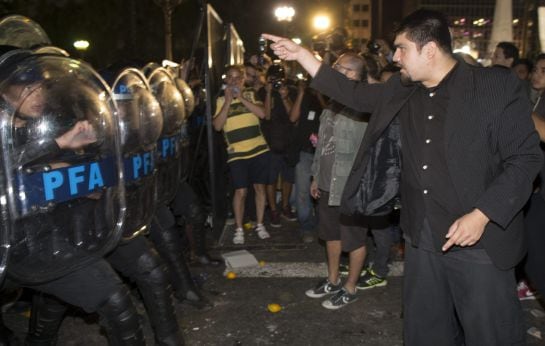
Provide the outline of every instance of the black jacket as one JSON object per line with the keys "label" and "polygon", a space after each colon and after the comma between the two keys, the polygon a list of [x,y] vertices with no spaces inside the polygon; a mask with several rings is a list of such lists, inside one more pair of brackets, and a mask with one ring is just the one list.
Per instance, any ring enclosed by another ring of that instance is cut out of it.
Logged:
{"label": "black jacket", "polygon": [[[515,266],[525,254],[525,243],[521,210],[531,193],[532,182],[540,168],[543,160],[539,147],[539,139],[530,116],[531,107],[520,83],[514,74],[499,69],[475,67],[460,63],[448,109],[445,130],[445,141],[448,169],[459,198],[466,213],[477,207],[491,219],[480,241],[497,267],[505,269]],[[357,110],[373,113],[344,191],[341,206],[342,212],[351,212],[350,206],[358,190],[374,144],[396,116],[417,86],[404,86],[398,73],[386,83],[369,85],[349,81],[330,67],[322,65],[311,85],[321,92]],[[403,205],[401,216],[401,227],[412,239],[418,231],[415,218],[424,206]],[[401,183],[401,200],[405,193],[409,193]],[[368,189],[368,191],[381,191],[381,189]],[[371,201],[382,197],[372,196]]]}

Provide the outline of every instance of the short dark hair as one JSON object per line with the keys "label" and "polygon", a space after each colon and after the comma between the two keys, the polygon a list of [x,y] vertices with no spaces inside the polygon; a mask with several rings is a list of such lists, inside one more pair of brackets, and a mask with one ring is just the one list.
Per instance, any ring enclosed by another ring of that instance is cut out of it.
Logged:
{"label": "short dark hair", "polygon": [[512,43],[503,41],[498,43],[496,47],[499,48],[503,49],[503,54],[506,59],[512,58],[514,62],[515,61],[518,60],[519,56],[519,52],[518,48]]}
{"label": "short dark hair", "polygon": [[415,43],[419,50],[426,44],[433,41],[446,53],[452,53],[452,46],[451,35],[449,29],[448,21],[444,14],[438,11],[423,9],[419,9],[405,17],[394,32],[395,36],[405,33],[408,39]]}
{"label": "short dark hair", "polygon": [[545,53],[541,53],[538,55],[537,56],[535,60],[535,64],[536,64],[541,60],[545,60]]}
{"label": "short dark hair", "polygon": [[234,71],[238,71],[243,77],[245,74],[245,70],[244,65],[229,65],[225,67],[225,71],[224,73],[226,77],[228,73],[233,70]]}
{"label": "short dark hair", "polygon": [[525,65],[527,68],[529,72],[531,72],[533,68],[533,63],[528,59],[522,58],[517,60],[512,64],[512,68],[513,67],[520,65]]}

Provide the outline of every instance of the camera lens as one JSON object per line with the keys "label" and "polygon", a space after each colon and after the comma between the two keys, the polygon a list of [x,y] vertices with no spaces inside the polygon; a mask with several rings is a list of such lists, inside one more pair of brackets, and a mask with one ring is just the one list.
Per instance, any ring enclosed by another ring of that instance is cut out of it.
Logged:
{"label": "camera lens", "polygon": [[280,80],[276,80],[271,84],[273,84],[273,88],[278,89],[282,87],[284,83],[283,84],[283,80],[279,79]]}
{"label": "camera lens", "polygon": [[267,40],[262,37],[260,37],[258,43],[259,47],[259,51],[263,53],[266,49]]}

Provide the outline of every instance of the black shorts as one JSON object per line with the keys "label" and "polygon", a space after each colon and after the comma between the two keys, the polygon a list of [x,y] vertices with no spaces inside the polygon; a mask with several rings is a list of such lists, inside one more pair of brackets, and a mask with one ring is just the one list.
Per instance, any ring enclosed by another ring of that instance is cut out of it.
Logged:
{"label": "black shorts", "polygon": [[355,216],[348,216],[340,213],[340,206],[328,206],[329,193],[325,191],[320,190],[320,197],[318,203],[318,234],[320,239],[326,241],[341,240],[342,251],[349,252],[364,246],[366,242],[368,229],[364,227],[361,219]]}
{"label": "black shorts", "polygon": [[250,185],[257,184],[267,184],[268,180],[268,176],[270,156],[270,152],[266,152],[260,155],[247,159],[240,159],[228,163],[230,170],[232,185],[234,189],[248,188]]}
{"label": "black shorts", "polygon": [[268,185],[275,185],[280,174],[283,182],[294,183],[295,173],[295,167],[288,164],[286,154],[280,154],[271,152],[270,161],[269,172]]}

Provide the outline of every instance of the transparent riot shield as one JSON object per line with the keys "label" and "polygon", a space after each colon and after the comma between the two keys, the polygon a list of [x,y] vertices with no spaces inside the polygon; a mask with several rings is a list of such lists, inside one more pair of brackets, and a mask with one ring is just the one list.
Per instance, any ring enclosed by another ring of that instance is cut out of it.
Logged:
{"label": "transparent riot shield", "polygon": [[146,231],[147,227],[150,223],[156,206],[156,181],[155,158],[157,147],[157,142],[161,134],[163,126],[163,118],[160,105],[152,93],[145,77],[141,72],[133,68],[126,68],[120,73],[112,85],[113,95],[118,107],[118,115],[124,168],[127,214],[123,229],[123,239],[128,240]]}
{"label": "transparent riot shield", "polygon": [[68,52],[61,48],[55,46],[51,46],[47,45],[49,46],[41,46],[34,49],[33,50],[35,53],[40,54],[60,55],[61,56],[69,57],[69,56]]}
{"label": "transparent riot shield", "polygon": [[8,45],[28,49],[45,45],[51,45],[51,42],[48,36],[39,24],[27,17],[19,15],[11,15],[0,19],[0,45]]}
{"label": "transparent riot shield", "polygon": [[5,277],[8,258],[9,254],[10,246],[10,240],[9,236],[12,231],[11,225],[12,226],[11,220],[7,206],[7,185],[5,179],[4,169],[0,169],[0,288],[1,288]]}
{"label": "transparent riot shield", "polygon": [[[187,121],[185,121],[182,126],[181,133],[181,179],[184,180],[186,179],[189,173],[189,165],[191,158],[191,154],[189,149],[190,141],[189,135],[187,127]],[[175,82],[178,89],[181,93],[184,99],[185,108],[186,112],[186,117],[189,117],[192,113],[195,107],[195,100],[193,92],[187,83],[183,79],[179,78],[175,78]]]}
{"label": "transparent riot shield", "polygon": [[0,62],[0,100],[2,167],[6,182],[6,204],[11,222],[11,232],[9,236],[10,253],[7,265],[8,275],[17,281],[28,283],[40,283],[60,277],[112,249],[120,239],[125,211],[124,183],[115,103],[106,84],[90,66],[79,61],[60,56],[37,54],[22,54],[14,51],[4,55]]}
{"label": "transparent riot shield", "polygon": [[158,170],[158,203],[168,203],[174,198],[181,175],[181,153],[180,146],[182,125],[186,116],[185,107],[182,94],[178,90],[172,77],[164,68],[160,67],[151,72],[148,78],[152,91],[161,106],[163,117],[163,126],[160,138],[157,143],[157,153],[158,151],[156,166]]}
{"label": "transparent riot shield", "polygon": [[187,117],[189,117],[193,111],[195,107],[195,99],[194,94],[192,90],[189,86],[183,79],[175,77],[175,81],[176,85],[177,86],[179,91],[181,92],[184,99]]}

